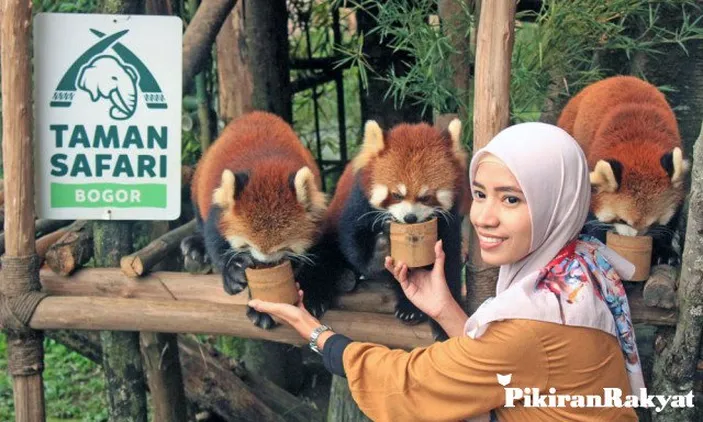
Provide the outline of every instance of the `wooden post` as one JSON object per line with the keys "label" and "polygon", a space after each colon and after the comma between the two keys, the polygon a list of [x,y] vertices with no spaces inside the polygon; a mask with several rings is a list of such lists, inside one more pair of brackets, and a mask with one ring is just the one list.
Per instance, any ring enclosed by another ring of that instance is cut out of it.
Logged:
{"label": "wooden post", "polygon": [[[673,395],[684,395],[693,390],[701,340],[703,336],[703,261],[700,257],[703,253],[703,183],[703,128],[694,146],[693,165],[691,178],[692,183],[689,201],[688,221],[678,293],[679,305],[679,318],[673,338],[664,350],[655,355],[653,374],[653,386],[654,394]],[[669,422],[700,421],[700,416],[695,408],[681,408],[673,409],[668,407],[659,412],[653,412],[653,420]]]}
{"label": "wooden post", "polygon": [[[145,383],[140,352],[139,333],[132,331],[102,331],[100,335],[103,349],[103,366],[106,377],[110,420],[116,422],[147,422],[147,415]],[[93,228],[94,240],[94,257],[96,267],[118,267],[122,256],[130,253],[132,248],[131,222],[113,221],[108,222],[96,221]]]}
{"label": "wooden post", "polygon": [[[514,34],[516,3],[511,1],[497,1],[493,2],[482,2],[480,10],[480,18],[478,27],[475,66],[474,129],[473,151],[483,148],[498,132],[508,126],[510,113],[509,105],[511,58],[514,40]],[[498,269],[486,265],[481,259],[476,236],[472,229],[470,245],[470,256],[469,271],[471,275],[467,283],[468,301],[469,311],[473,313],[486,298],[494,295]]]}
{"label": "wooden post", "polygon": [[[35,254],[34,226],[34,172],[32,138],[33,128],[31,87],[32,73],[30,62],[30,45],[32,10],[32,1],[3,1],[1,6],[0,43],[2,47],[0,59],[2,70],[3,161],[4,169],[5,223],[5,256],[9,258],[29,257]],[[42,375],[43,367],[43,333],[28,330],[20,332],[8,332],[8,364],[13,380],[15,415],[17,422],[43,422],[45,418],[45,407]],[[33,289],[28,278],[25,285],[12,285],[3,277],[0,283],[0,293],[11,298]],[[26,361],[27,354],[33,356],[32,362]]]}

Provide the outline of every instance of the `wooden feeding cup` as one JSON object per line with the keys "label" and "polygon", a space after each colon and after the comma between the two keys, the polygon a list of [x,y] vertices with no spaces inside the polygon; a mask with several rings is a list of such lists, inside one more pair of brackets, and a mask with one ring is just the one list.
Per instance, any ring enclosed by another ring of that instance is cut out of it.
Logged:
{"label": "wooden feeding cup", "polygon": [[277,266],[270,267],[246,268],[245,271],[251,296],[253,298],[272,302],[292,304],[296,304],[299,298],[290,261],[286,260]]}
{"label": "wooden feeding cup", "polygon": [[437,241],[437,219],[434,218],[425,222],[416,224],[403,224],[392,222],[390,228],[390,246],[392,258],[396,261],[402,261],[406,263],[409,268],[423,267],[434,263],[435,259],[434,246]]}
{"label": "wooden feeding cup", "polygon": [[615,251],[624,258],[631,262],[635,267],[635,272],[629,281],[644,281],[649,278],[651,261],[652,247],[652,238],[649,236],[625,236],[612,232],[608,232],[606,240],[607,246]]}

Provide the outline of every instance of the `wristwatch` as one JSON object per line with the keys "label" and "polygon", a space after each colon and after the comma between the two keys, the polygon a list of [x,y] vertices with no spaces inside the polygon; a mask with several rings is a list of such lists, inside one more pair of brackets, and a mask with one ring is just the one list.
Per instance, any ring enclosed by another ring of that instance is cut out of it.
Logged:
{"label": "wristwatch", "polygon": [[309,346],[313,352],[318,353],[316,354],[323,355],[317,345],[317,341],[321,333],[327,331],[331,331],[331,327],[324,325],[320,325],[314,329],[310,337]]}

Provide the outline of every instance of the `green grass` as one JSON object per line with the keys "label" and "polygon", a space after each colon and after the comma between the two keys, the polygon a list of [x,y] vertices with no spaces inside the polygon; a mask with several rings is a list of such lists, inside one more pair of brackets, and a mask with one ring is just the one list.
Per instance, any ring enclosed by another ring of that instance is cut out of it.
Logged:
{"label": "green grass", "polygon": [[[101,367],[80,355],[69,350],[62,345],[49,339],[45,341],[45,361],[44,380],[47,420],[51,422],[100,422],[107,421],[107,406],[105,394],[105,382]],[[7,370],[7,344],[5,335],[0,333],[0,421],[14,420],[14,414],[12,382]]]}

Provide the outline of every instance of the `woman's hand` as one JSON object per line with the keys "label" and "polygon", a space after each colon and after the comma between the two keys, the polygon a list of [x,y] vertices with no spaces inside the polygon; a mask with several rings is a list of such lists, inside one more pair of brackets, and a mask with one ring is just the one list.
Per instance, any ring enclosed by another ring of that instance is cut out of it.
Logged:
{"label": "woman's hand", "polygon": [[410,271],[405,263],[401,262],[395,262],[390,256],[386,257],[385,266],[394,276],[399,283],[406,297],[417,307],[431,318],[436,320],[447,306],[455,302],[447,285],[444,270],[445,255],[442,248],[442,242],[440,239],[435,245],[435,253],[436,259],[432,271],[423,270],[419,269]]}
{"label": "woman's hand", "polygon": [[[259,312],[264,312],[271,315],[275,320],[284,322],[296,330],[305,340],[309,340],[314,329],[321,325],[320,321],[310,314],[303,304],[303,292],[297,284],[299,299],[296,306],[285,303],[266,302],[258,299],[254,299],[249,301],[247,305]],[[319,337],[317,342],[318,348],[322,349],[325,340],[333,334],[327,330]]]}

